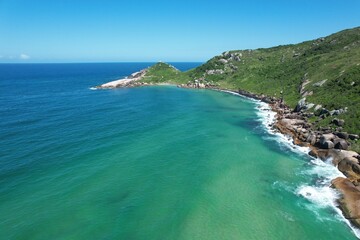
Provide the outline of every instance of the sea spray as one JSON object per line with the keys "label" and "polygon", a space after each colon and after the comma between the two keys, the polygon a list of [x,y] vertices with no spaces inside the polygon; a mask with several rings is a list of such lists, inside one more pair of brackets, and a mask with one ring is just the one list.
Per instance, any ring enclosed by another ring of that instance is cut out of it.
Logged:
{"label": "sea spray", "polygon": [[[337,202],[340,196],[337,190],[331,188],[331,181],[338,177],[345,177],[332,163],[332,159],[330,158],[324,161],[318,158],[310,157],[308,154],[311,148],[295,145],[291,136],[285,135],[276,130],[273,126],[276,121],[276,114],[267,103],[262,102],[258,100],[254,100],[257,104],[258,114],[263,128],[271,135],[264,138],[278,142],[280,147],[284,147],[293,152],[304,156],[305,155],[310,159],[309,163],[311,168],[300,173],[305,175],[309,178],[314,178],[315,182],[311,185],[307,184],[302,184],[295,189],[294,193],[308,200],[311,204],[306,205],[307,209],[314,212],[320,220],[332,220],[332,219],[321,217],[317,212],[319,208],[330,208],[336,212],[339,220],[344,221],[353,231],[357,238],[360,238],[360,230],[351,225],[350,221],[345,218],[338,206]],[[285,187],[288,191],[291,187]]]}

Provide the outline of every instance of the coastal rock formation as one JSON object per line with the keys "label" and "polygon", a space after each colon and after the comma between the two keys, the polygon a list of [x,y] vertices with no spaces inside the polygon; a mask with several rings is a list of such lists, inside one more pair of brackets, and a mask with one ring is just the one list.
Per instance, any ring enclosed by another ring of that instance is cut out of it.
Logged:
{"label": "coastal rock formation", "polygon": [[[337,178],[332,181],[332,186],[341,193],[341,197],[338,201],[339,207],[343,212],[345,217],[358,227],[360,227],[360,165],[359,163],[360,155],[353,151],[347,151],[349,144],[346,139],[359,139],[359,136],[355,134],[349,134],[345,132],[334,132],[328,127],[316,130],[312,129],[310,124],[306,121],[306,113],[303,113],[301,110],[306,103],[304,98],[302,98],[293,112],[289,112],[289,108],[284,105],[280,99],[271,104],[273,110],[277,112],[277,120],[275,126],[281,133],[292,136],[295,144],[303,146],[308,146],[312,149],[308,154],[314,157],[319,158],[325,161],[332,158],[332,162],[347,178]],[[339,119],[335,119],[336,126],[344,126],[344,121]]]}
{"label": "coastal rock formation", "polygon": [[296,106],[294,111],[296,112],[300,112],[300,109],[301,111],[304,107],[305,109],[306,103],[306,98],[302,98],[302,100],[301,98]]}
{"label": "coastal rock formation", "polygon": [[212,89],[217,87],[219,85],[214,84],[213,82],[209,82],[204,79],[205,78],[199,78],[201,79],[196,79],[193,81],[189,81],[188,83],[184,84],[179,84],[178,87],[185,88],[210,88]]}
{"label": "coastal rock formation", "polygon": [[145,83],[136,83],[139,81],[144,77],[147,72],[147,69],[146,69],[141,70],[141,71],[133,73],[127,77],[126,78],[113,81],[97,86],[95,87],[98,89],[107,89],[116,88],[133,86],[137,84],[138,85],[148,85]]}
{"label": "coastal rock formation", "polygon": [[335,179],[332,182],[333,187],[334,187],[339,190],[342,196],[341,197],[338,201],[340,205],[339,206],[342,210],[345,217],[345,218],[349,219],[352,223],[358,227],[360,227],[360,189],[347,179],[345,178],[339,177]]}
{"label": "coastal rock formation", "polygon": [[349,146],[349,144],[343,139],[338,138],[333,141],[334,145],[335,148],[338,149],[347,150]]}

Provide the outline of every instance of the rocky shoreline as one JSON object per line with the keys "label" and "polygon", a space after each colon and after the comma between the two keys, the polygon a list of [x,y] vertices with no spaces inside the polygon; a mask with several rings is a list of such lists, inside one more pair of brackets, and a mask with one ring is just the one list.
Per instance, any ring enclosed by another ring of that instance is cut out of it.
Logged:
{"label": "rocky shoreline", "polygon": [[345,218],[349,220],[355,227],[360,228],[360,155],[356,152],[347,150],[349,145],[346,139],[359,139],[359,136],[342,132],[333,132],[328,129],[320,129],[314,130],[311,123],[307,122],[307,113],[300,111],[293,110],[284,104],[281,99],[274,98],[255,94],[246,91],[241,90],[232,92],[254,99],[268,103],[272,110],[277,113],[275,122],[273,127],[283,134],[291,136],[294,144],[311,148],[309,155],[319,158],[324,161],[331,159],[332,164],[338,168],[338,170],[344,174],[346,178],[340,177],[333,179],[331,187],[335,188],[342,194],[338,201],[339,207],[342,211]]}
{"label": "rocky shoreline", "polygon": [[146,69],[141,70],[141,71],[133,73],[125,78],[113,81],[99,85],[94,88],[99,89],[111,89],[115,88],[132,87],[145,85],[149,85],[146,83],[140,82],[141,80],[146,74],[148,70]]}
{"label": "rocky shoreline", "polygon": [[[334,119],[334,122],[338,127],[334,133],[330,128],[314,129],[312,125],[308,120],[309,114],[303,111],[301,105],[301,99],[295,109],[290,108],[280,99],[263,95],[254,94],[247,91],[241,90],[236,91],[227,89],[222,89],[216,84],[212,82],[208,82],[203,79],[200,79],[193,82],[178,85],[178,87],[183,88],[208,89],[231,92],[267,103],[276,114],[276,120],[272,127],[276,129],[281,133],[292,137],[294,144],[311,148],[309,155],[320,159],[324,161],[331,159],[332,164],[338,168],[338,170],[344,174],[346,178],[340,177],[333,179],[331,187],[337,189],[341,196],[338,200],[339,207],[342,211],[345,218],[349,220],[355,227],[360,228],[360,155],[356,152],[348,150],[349,144],[348,139],[354,140],[358,140],[359,136],[355,134],[350,134],[341,131],[344,123],[341,119]],[[95,88],[102,89],[132,87],[136,87],[154,85],[161,85],[141,81],[147,72],[147,69],[132,74],[126,78],[100,85]]]}

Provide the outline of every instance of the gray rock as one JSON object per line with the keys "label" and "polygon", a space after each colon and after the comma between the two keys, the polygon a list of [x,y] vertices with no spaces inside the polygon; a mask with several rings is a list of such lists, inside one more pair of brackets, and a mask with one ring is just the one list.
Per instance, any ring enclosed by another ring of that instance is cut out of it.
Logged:
{"label": "gray rock", "polygon": [[333,123],[338,126],[344,126],[345,122],[343,119],[338,119],[336,118],[332,120],[332,124]]}
{"label": "gray rock", "polygon": [[211,75],[219,74],[223,74],[225,72],[221,69],[215,69],[213,70],[208,70],[207,69],[206,74]]}
{"label": "gray rock", "polygon": [[334,134],[330,133],[329,134],[325,134],[321,135],[319,141],[320,139],[320,144],[322,144],[328,141],[331,141],[335,139],[336,137]]}
{"label": "gray rock", "polygon": [[340,138],[336,138],[333,143],[334,143],[334,147],[337,149],[347,150],[348,148],[348,144],[345,140]]}
{"label": "gray rock", "polygon": [[326,83],[327,79],[323,80],[313,84],[313,86],[320,87],[324,84]]}
{"label": "gray rock", "polygon": [[316,141],[316,135],[312,133],[310,134],[309,134],[306,140],[306,141],[312,145],[315,145]]}
{"label": "gray rock", "polygon": [[227,51],[222,54],[225,58],[226,58],[230,57],[230,53],[231,52]]}
{"label": "gray rock", "polygon": [[355,173],[360,174],[360,167],[358,163],[352,160],[354,159],[347,157],[345,158],[339,162],[338,167],[338,169],[346,175],[349,173],[351,174],[351,172]]}
{"label": "gray rock", "polygon": [[320,147],[324,149],[330,149],[334,148],[334,143],[330,141],[325,141],[322,143],[320,143]]}
{"label": "gray rock", "polygon": [[228,61],[225,59],[219,59],[219,63],[220,62],[224,64],[226,64]]}
{"label": "gray rock", "polygon": [[306,104],[306,98],[301,98],[303,99],[300,99],[297,105],[294,110],[296,112],[298,112],[304,108],[305,108]]}
{"label": "gray rock", "polygon": [[352,140],[354,140],[359,139],[359,135],[353,134],[349,134],[349,138]]}
{"label": "gray rock", "polygon": [[241,61],[241,60],[240,56],[235,56],[234,55],[233,60],[237,61]]}
{"label": "gray rock", "polygon": [[339,115],[344,113],[347,112],[347,108],[343,108],[345,109],[341,109],[333,110],[329,112],[331,116],[332,115]]}
{"label": "gray rock", "polygon": [[315,106],[316,105],[312,103],[308,103],[307,105],[306,103],[305,109],[308,110]]}
{"label": "gray rock", "polygon": [[320,112],[320,115],[324,115],[325,113],[325,115],[329,113],[329,112],[326,108],[322,108]]}
{"label": "gray rock", "polygon": [[314,111],[316,111],[322,108],[322,105],[316,105],[314,109]]}
{"label": "gray rock", "polygon": [[307,92],[309,91],[305,91],[302,95],[304,97],[308,96],[312,96],[313,95],[313,91]]}
{"label": "gray rock", "polygon": [[345,132],[337,132],[336,135],[340,138],[347,140],[349,138],[349,134],[348,134]]}

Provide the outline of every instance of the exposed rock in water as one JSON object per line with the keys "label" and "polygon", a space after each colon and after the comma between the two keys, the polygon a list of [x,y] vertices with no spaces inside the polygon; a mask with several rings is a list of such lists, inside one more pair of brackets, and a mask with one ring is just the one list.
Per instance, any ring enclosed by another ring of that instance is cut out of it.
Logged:
{"label": "exposed rock in water", "polygon": [[352,223],[356,225],[358,227],[360,227],[360,208],[357,206],[360,206],[360,192],[358,188],[350,181],[346,178],[338,177],[332,181],[332,185],[342,193],[342,197],[339,201],[340,207],[342,210],[344,214],[346,219],[351,219]]}

